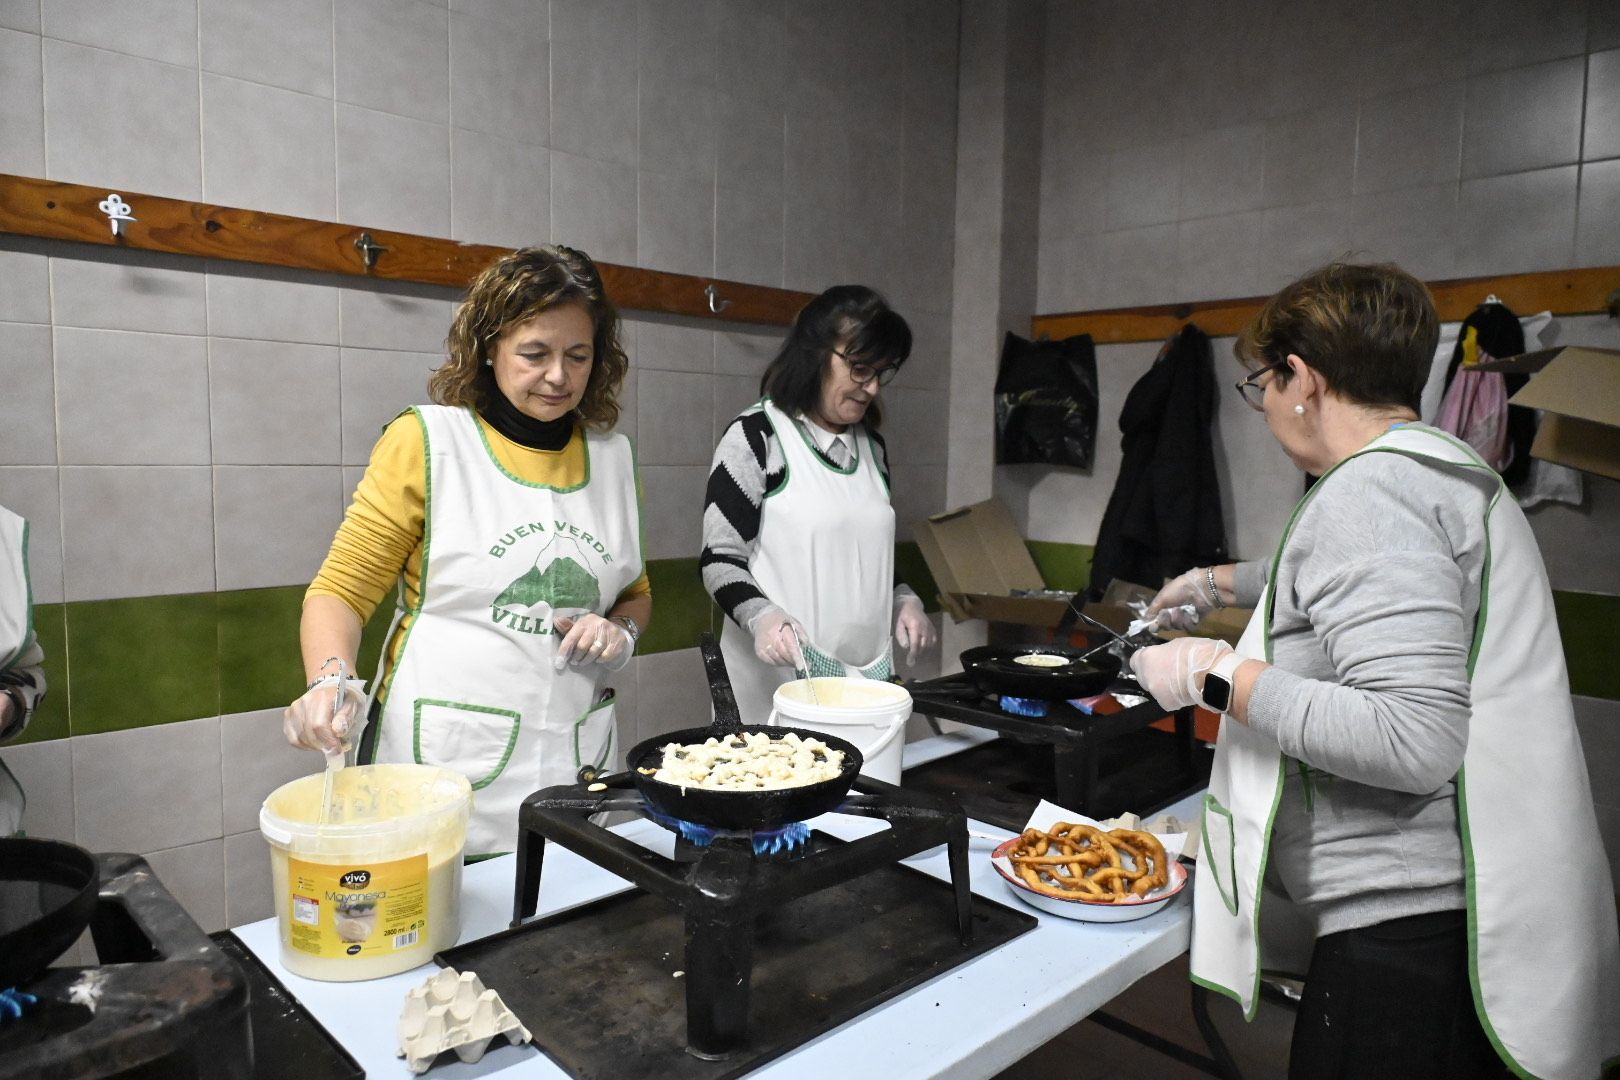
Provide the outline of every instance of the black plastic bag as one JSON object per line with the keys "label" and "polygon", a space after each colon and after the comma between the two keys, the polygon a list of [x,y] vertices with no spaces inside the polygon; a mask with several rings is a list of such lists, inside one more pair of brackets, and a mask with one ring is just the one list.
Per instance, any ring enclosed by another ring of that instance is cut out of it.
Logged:
{"label": "black plastic bag", "polygon": [[1044,339],[1032,342],[1009,332],[1005,338],[995,389],[998,464],[1039,463],[1089,468],[1093,461],[1098,412],[1097,375],[1093,339],[1088,335],[1078,335],[1059,341]]}

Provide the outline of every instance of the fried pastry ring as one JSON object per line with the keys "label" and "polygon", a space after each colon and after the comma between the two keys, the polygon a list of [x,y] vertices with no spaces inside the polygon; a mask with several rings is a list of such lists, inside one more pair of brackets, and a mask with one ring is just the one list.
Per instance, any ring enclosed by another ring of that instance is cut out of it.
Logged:
{"label": "fried pastry ring", "polygon": [[1146,895],[1168,882],[1168,859],[1160,841],[1150,833],[1126,829],[1107,831],[1086,824],[1059,822],[1046,831],[1027,829],[1006,853],[1021,881],[1035,892],[1055,898],[1096,902],[1114,902]]}

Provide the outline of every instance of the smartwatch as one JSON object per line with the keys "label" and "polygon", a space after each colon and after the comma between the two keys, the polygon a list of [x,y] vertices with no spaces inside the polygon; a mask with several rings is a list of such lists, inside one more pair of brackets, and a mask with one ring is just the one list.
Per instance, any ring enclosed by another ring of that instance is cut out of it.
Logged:
{"label": "smartwatch", "polygon": [[1226,652],[1205,675],[1201,696],[1204,707],[1218,713],[1226,713],[1231,707],[1234,693],[1233,676],[1235,670],[1248,658],[1235,652]]}

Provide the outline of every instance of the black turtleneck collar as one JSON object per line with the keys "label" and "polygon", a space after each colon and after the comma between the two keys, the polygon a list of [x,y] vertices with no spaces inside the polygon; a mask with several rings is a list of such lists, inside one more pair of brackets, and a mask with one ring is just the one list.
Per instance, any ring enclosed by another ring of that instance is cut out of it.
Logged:
{"label": "black turtleneck collar", "polygon": [[511,441],[527,448],[546,451],[560,451],[566,446],[573,432],[575,421],[572,411],[553,421],[538,420],[519,411],[498,388],[491,386],[484,396],[484,403],[479,410],[480,415],[500,434]]}

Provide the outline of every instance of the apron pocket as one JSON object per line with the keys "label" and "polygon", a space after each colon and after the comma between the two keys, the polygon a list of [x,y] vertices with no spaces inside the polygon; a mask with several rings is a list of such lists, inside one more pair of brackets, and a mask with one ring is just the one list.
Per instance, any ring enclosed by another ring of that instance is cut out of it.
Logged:
{"label": "apron pocket", "polygon": [[1205,793],[1201,815],[1202,848],[1199,860],[1199,873],[1207,873],[1214,883],[1227,910],[1234,915],[1238,914],[1235,859],[1235,834],[1232,813],[1213,796]]}
{"label": "apron pocket", "polygon": [[616,714],[614,698],[610,697],[593,707],[575,722],[572,733],[573,762],[576,769],[589,766],[600,772],[607,769],[612,760],[616,745]]}
{"label": "apron pocket", "polygon": [[413,759],[419,764],[435,765],[459,772],[466,776],[475,790],[487,786],[504,772],[518,739],[521,720],[519,712],[487,706],[420,698],[415,700],[412,745]]}

